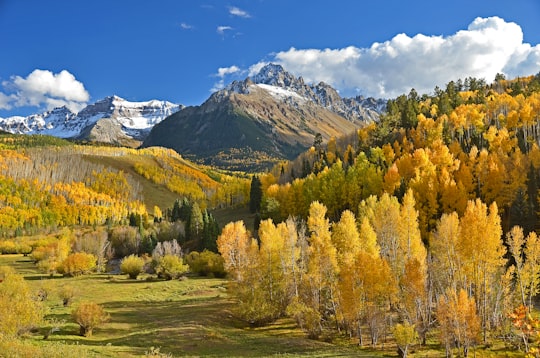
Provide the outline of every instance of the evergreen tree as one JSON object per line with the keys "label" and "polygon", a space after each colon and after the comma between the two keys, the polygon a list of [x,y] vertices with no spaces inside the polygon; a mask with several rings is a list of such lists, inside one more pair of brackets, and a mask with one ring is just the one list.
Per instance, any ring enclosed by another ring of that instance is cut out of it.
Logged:
{"label": "evergreen tree", "polygon": [[189,234],[189,239],[192,240],[201,241],[202,239],[203,228],[204,224],[203,219],[203,215],[200,209],[198,204],[196,202],[192,204],[190,216],[188,228]]}
{"label": "evergreen tree", "polygon": [[176,199],[173,206],[170,216],[170,221],[173,222],[180,220],[180,200],[178,199]]}
{"label": "evergreen tree", "polygon": [[220,233],[219,226],[213,215],[206,210],[205,210],[203,214],[203,220],[204,226],[203,224],[202,245],[202,249],[205,249],[217,253],[217,247],[216,240]]}
{"label": "evergreen tree", "polygon": [[262,197],[262,185],[260,180],[258,176],[253,176],[252,178],[250,192],[250,204],[249,202],[250,212],[253,213],[260,212],[261,203]]}

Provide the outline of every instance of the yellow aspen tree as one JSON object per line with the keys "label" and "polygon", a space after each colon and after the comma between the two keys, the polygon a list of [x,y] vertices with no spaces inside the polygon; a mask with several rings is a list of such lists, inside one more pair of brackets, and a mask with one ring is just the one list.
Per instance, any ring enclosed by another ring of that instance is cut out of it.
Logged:
{"label": "yellow aspen tree", "polygon": [[399,231],[400,213],[400,205],[396,198],[385,193],[378,200],[374,195],[362,203],[360,208],[361,214],[368,218],[375,233],[379,244],[381,257],[387,260],[396,278],[401,274],[404,260],[403,254],[400,250],[400,235]]}
{"label": "yellow aspen tree", "polygon": [[337,304],[336,289],[337,277],[339,270],[337,259],[337,252],[331,240],[330,227],[329,221],[326,217],[327,208],[318,201],[311,203],[307,225],[310,233],[309,241],[307,275],[311,293],[311,299],[314,307],[317,307],[321,315],[334,314],[337,312]]}
{"label": "yellow aspen tree", "polygon": [[540,240],[535,232],[530,232],[525,241],[525,247],[523,250],[523,255],[526,259],[523,265],[523,268],[521,272],[521,277],[523,281],[527,307],[531,308],[533,304],[532,299],[540,293]]}
{"label": "yellow aspen tree", "polygon": [[505,250],[502,240],[502,231],[500,219],[496,203],[491,204],[489,208],[481,200],[469,201],[464,215],[461,219],[461,227],[458,251],[463,261],[465,274],[469,276],[469,291],[473,293],[481,317],[484,340],[487,340],[487,332],[490,328],[490,318],[498,314],[494,311],[498,306],[496,301],[497,297],[492,287],[499,281],[503,271]]}
{"label": "yellow aspen tree", "polygon": [[266,295],[266,301],[269,307],[271,307],[273,312],[269,312],[273,319],[284,313],[288,300],[286,285],[287,274],[282,257],[286,248],[285,243],[285,239],[280,229],[274,225],[271,219],[261,221],[259,229],[260,248],[259,253],[259,265],[258,269],[261,281],[258,288],[263,290],[263,294]]}
{"label": "yellow aspen tree", "polygon": [[480,335],[480,320],[477,314],[476,305],[474,298],[469,298],[465,290],[462,289],[458,292],[449,289],[446,294],[440,296],[437,303],[436,314],[440,327],[440,337],[441,341],[445,346],[447,356],[451,356],[451,351],[455,344],[459,350],[463,349],[464,356],[468,357],[469,348],[476,343]]}
{"label": "yellow aspen tree", "polygon": [[436,229],[431,237],[430,246],[431,257],[430,266],[430,274],[432,275],[436,291],[442,294],[449,288],[456,290],[459,288],[465,288],[465,284],[462,277],[463,272],[461,258],[458,249],[460,234],[460,222],[457,212],[447,214],[443,214],[439,221]]}
{"label": "yellow aspen tree", "polygon": [[359,234],[359,238],[360,250],[364,252],[373,257],[379,257],[380,253],[380,248],[377,242],[377,235],[370,223],[368,217],[363,217],[360,223]]}
{"label": "yellow aspen tree", "polygon": [[398,228],[400,239],[399,246],[404,256],[404,260],[416,260],[423,270],[425,269],[426,257],[427,252],[421,238],[418,220],[419,215],[417,210],[415,208],[415,201],[413,192],[410,188],[405,195],[401,206],[400,213],[399,227]]}
{"label": "yellow aspen tree", "polygon": [[241,282],[244,280],[246,273],[253,265],[255,257],[258,256],[258,247],[257,243],[250,235],[242,221],[238,221],[229,223],[224,227],[221,234],[217,240],[217,244],[218,250],[224,259],[224,267],[236,282]]}
{"label": "yellow aspen tree", "polygon": [[525,284],[523,278],[523,270],[524,262],[523,251],[525,243],[525,240],[522,228],[518,226],[514,226],[506,235],[506,239],[508,250],[514,260],[514,264],[513,266],[515,270],[516,280],[516,284],[518,288],[517,294],[519,294],[522,306],[526,306],[525,289]]}
{"label": "yellow aspen tree", "polygon": [[361,248],[361,244],[358,230],[356,224],[356,219],[353,213],[348,210],[346,210],[342,213],[340,221],[332,225],[332,235],[331,233],[332,242],[337,252],[337,257],[339,266],[342,267],[350,262],[354,256]]}

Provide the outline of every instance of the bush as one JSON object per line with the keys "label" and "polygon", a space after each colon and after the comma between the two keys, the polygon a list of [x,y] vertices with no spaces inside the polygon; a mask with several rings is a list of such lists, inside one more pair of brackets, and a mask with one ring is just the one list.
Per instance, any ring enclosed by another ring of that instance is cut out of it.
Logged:
{"label": "bush", "polygon": [[83,302],[72,312],[72,316],[75,321],[80,327],[80,335],[87,337],[91,336],[94,329],[98,327],[107,322],[110,318],[109,314],[99,305],[93,302]]}
{"label": "bush", "polygon": [[226,273],[224,266],[224,260],[221,255],[207,250],[202,251],[201,253],[194,251],[186,256],[186,263],[189,265],[190,271],[198,274],[204,276],[221,277],[225,277]]}
{"label": "bush", "polygon": [[136,254],[139,252],[140,244],[142,239],[140,234],[137,228],[128,226],[120,226],[112,229],[109,235],[111,246],[115,253],[116,257],[125,257],[129,255]]}
{"label": "bush", "polygon": [[96,268],[97,258],[92,254],[87,253],[83,252],[79,252],[71,254],[63,261],[58,270],[61,274],[69,276],[76,276],[91,272],[93,270]]}
{"label": "bush", "polygon": [[0,337],[5,336],[14,336],[23,333],[31,328],[40,324],[43,318],[43,307],[40,302],[36,300],[28,285],[22,276],[15,273],[13,269],[9,267],[0,267]]}
{"label": "bush", "polygon": [[0,254],[22,254],[27,255],[32,252],[32,248],[30,245],[20,242],[15,242],[12,240],[0,240]]}
{"label": "bush", "polygon": [[64,308],[65,307],[70,306],[72,302],[74,297],[76,296],[77,292],[75,288],[69,285],[65,285],[60,289],[59,294],[59,296],[62,300]]}
{"label": "bush", "polygon": [[159,277],[169,280],[178,278],[184,274],[189,271],[189,266],[184,264],[182,259],[180,257],[172,255],[165,255],[158,260],[157,264],[156,271]]}
{"label": "bush", "polygon": [[120,268],[122,273],[128,274],[130,279],[136,279],[143,269],[145,263],[144,259],[135,255],[131,255],[124,258],[121,263]]}

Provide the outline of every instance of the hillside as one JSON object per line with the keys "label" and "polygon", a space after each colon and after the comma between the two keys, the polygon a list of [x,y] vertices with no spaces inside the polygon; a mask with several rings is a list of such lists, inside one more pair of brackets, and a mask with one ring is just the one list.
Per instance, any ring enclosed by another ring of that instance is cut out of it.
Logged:
{"label": "hillside", "polygon": [[186,108],[169,117],[152,129],[143,146],[162,146],[171,148],[188,157],[206,164],[229,169],[240,170],[260,171],[283,159],[291,159],[312,145],[318,132],[322,135],[323,140],[353,132],[358,128],[377,119],[383,104],[374,100],[365,100],[361,98],[344,100],[329,86],[322,83],[315,86],[305,84],[301,78],[296,78],[284,70],[281,66],[267,65],[255,76],[240,82],[234,82],[224,89],[215,93],[204,103],[200,106]]}
{"label": "hillside", "polygon": [[227,175],[209,168],[202,167],[185,160],[174,151],[161,148],[149,148],[141,150],[114,147],[77,145],[61,139],[45,136],[4,134],[0,136],[0,177],[3,193],[0,199],[1,232],[9,236],[16,230],[23,228],[30,230],[74,224],[101,225],[107,221],[122,222],[132,213],[144,215],[153,215],[156,206],[163,210],[171,207],[176,199],[186,197],[198,203],[201,208],[216,208],[231,207],[247,203],[248,180]]}

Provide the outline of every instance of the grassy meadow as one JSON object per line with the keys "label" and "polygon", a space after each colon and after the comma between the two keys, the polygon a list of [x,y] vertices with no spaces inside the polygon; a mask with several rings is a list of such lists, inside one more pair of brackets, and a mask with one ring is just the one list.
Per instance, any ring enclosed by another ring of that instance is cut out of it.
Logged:
{"label": "grassy meadow", "polygon": [[[158,350],[164,356],[204,356],[225,357],[298,356],[332,357],[365,356],[385,356],[381,352],[358,348],[351,342],[339,341],[332,343],[309,340],[291,319],[282,319],[267,327],[253,328],[236,319],[233,314],[234,304],[227,295],[227,280],[221,279],[190,277],[184,280],[161,281],[147,275],[140,276],[138,280],[129,280],[126,275],[95,274],[71,278],[57,276],[51,277],[39,273],[30,259],[21,255],[2,255],[0,259],[0,265],[12,266],[23,275],[34,290],[42,289],[50,293],[45,302],[48,309],[46,325],[23,339],[37,345],[52,345],[57,343],[77,345],[91,356],[102,357],[124,357],[153,356],[149,353]],[[95,329],[92,337],[78,336],[79,329],[70,314],[80,301],[93,301],[102,305],[110,315],[110,321],[103,326]],[[64,307],[58,292],[66,287],[71,287],[76,291],[71,307]],[[43,336],[54,325],[60,329],[44,341]]]}
{"label": "grassy meadow", "polygon": [[[95,274],[76,277],[49,276],[39,273],[29,258],[21,255],[0,255],[0,264],[14,267],[27,281],[34,291],[41,289],[49,293],[45,303],[47,307],[46,323],[36,331],[24,337],[23,341],[27,344],[43,347],[58,345],[77,345],[72,356],[101,357],[293,357],[299,356],[320,357],[397,357],[396,348],[390,333],[375,349],[357,346],[356,341],[344,336],[333,337],[317,341],[308,339],[292,320],[286,318],[264,327],[251,327],[234,316],[234,303],[227,294],[227,279],[189,277],[183,280],[162,281],[150,275],[142,275],[136,280],[129,280],[126,275]],[[78,325],[71,319],[71,312],[81,301],[93,301],[103,306],[110,315],[110,321],[101,327],[95,329],[91,337],[80,337]],[[485,357],[521,357],[521,353],[508,351],[500,346],[487,348],[479,347],[470,356]],[[444,357],[444,349],[433,343],[425,347],[415,346],[410,351],[412,357]],[[59,293],[67,287],[73,288],[75,292],[73,303],[65,308]],[[53,327],[59,328],[44,341],[44,334]]]}

